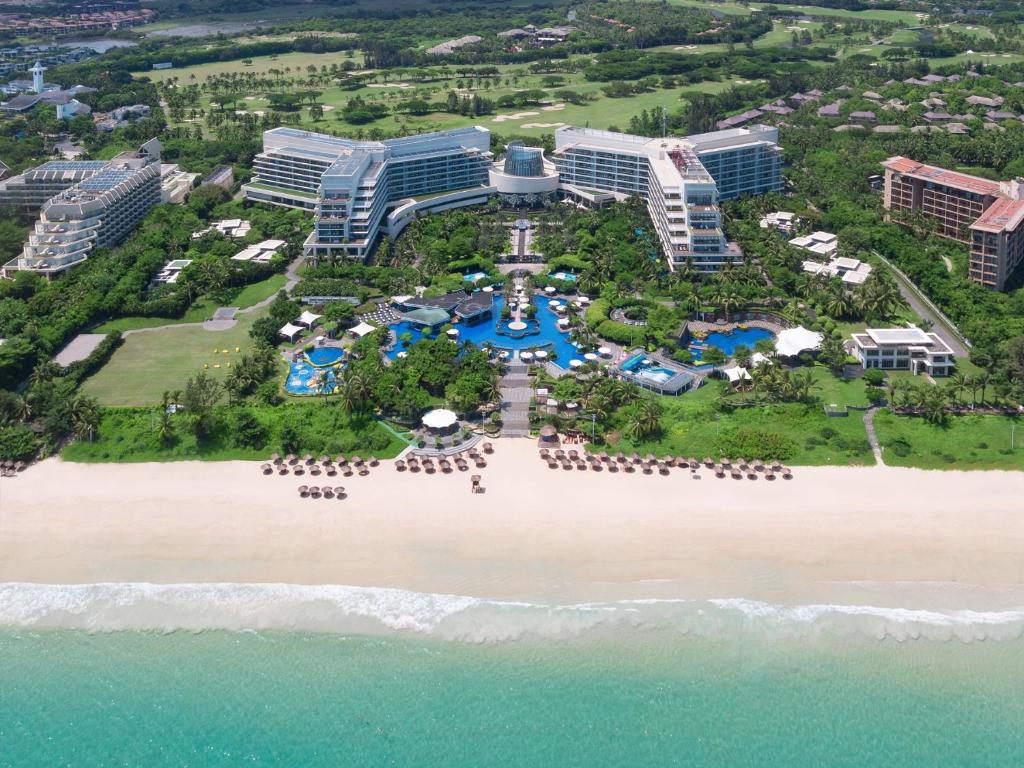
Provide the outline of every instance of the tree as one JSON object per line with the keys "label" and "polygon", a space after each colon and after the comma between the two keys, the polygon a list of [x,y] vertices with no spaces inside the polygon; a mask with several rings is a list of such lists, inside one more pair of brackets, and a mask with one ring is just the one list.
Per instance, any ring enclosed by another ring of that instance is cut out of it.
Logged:
{"label": "tree", "polygon": [[99,426],[100,420],[100,412],[96,399],[80,395],[75,397],[71,404],[69,415],[75,436],[80,439],[86,438],[92,440]]}
{"label": "tree", "polygon": [[204,371],[200,371],[193,377],[188,380],[185,387],[182,401],[194,433],[199,440],[207,438],[212,432],[216,425],[214,407],[220,400],[223,388],[221,384]]}
{"label": "tree", "polygon": [[643,398],[632,409],[626,427],[626,433],[632,440],[641,440],[661,431],[661,418],[663,410],[659,402],[651,398]]}
{"label": "tree", "polygon": [[834,375],[839,376],[842,372],[847,356],[845,348],[841,339],[834,336],[828,336],[823,340],[819,353],[819,359],[828,366]]}

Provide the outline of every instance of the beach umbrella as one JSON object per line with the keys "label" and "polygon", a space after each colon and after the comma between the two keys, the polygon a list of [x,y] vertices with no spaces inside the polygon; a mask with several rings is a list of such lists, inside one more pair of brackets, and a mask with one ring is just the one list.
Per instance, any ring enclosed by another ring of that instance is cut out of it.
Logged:
{"label": "beach umbrella", "polygon": [[489,442],[484,442],[482,445],[484,453],[490,454],[493,453],[493,444]]}
{"label": "beach umbrella", "polygon": [[269,464],[263,464],[261,468],[263,474],[267,475],[272,474],[273,470],[272,466]]}
{"label": "beach umbrella", "polygon": [[327,455],[321,455],[318,460],[321,463],[329,463],[331,458]]}
{"label": "beach umbrella", "polygon": [[550,295],[556,293],[556,288],[552,286],[547,286],[544,288],[544,292]]}
{"label": "beach umbrella", "polygon": [[598,349],[598,354],[604,357],[608,357],[612,355],[612,351],[608,346],[603,346]]}
{"label": "beach umbrella", "polygon": [[345,497],[345,488],[341,486],[337,486],[339,487],[335,487],[334,491],[337,498],[342,499]]}
{"label": "beach umbrella", "polygon": [[278,471],[278,474],[283,476],[289,474],[289,470],[288,470],[287,466],[281,465]]}
{"label": "beach umbrella", "polygon": [[308,487],[304,485],[302,485],[298,487],[298,492],[300,495],[304,495],[308,493]]}
{"label": "beach umbrella", "polygon": [[519,355],[520,359],[523,360],[528,361],[533,359],[533,353],[529,351],[522,351]]}
{"label": "beach umbrella", "polygon": [[270,458],[270,461],[274,464],[280,464],[282,460],[280,455],[277,453],[273,453]]}
{"label": "beach umbrella", "polygon": [[293,474],[298,475],[302,475],[305,473],[305,469],[300,465],[296,465],[294,469],[293,470]]}
{"label": "beach umbrella", "polygon": [[305,454],[303,458],[303,462],[308,465],[314,463],[314,459],[312,455],[308,453],[306,454]]}
{"label": "beach umbrella", "polygon": [[297,463],[297,457],[293,454],[288,454],[285,460],[289,465],[293,465]]}
{"label": "beach umbrella", "polygon": [[584,364],[582,360],[577,359],[573,359],[569,361],[569,367],[575,369],[580,367]]}
{"label": "beach umbrella", "polygon": [[562,306],[561,302],[559,300],[553,299],[548,302],[548,304],[550,307],[554,308]]}
{"label": "beach umbrella", "polygon": [[535,358],[539,360],[548,358],[548,353],[543,350],[539,350],[534,353]]}

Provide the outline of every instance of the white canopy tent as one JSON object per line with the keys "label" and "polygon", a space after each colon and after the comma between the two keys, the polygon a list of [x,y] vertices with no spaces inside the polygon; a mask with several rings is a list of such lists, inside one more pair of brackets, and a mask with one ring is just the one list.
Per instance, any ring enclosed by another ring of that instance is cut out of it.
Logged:
{"label": "white canopy tent", "polygon": [[308,311],[303,311],[299,318],[293,322],[310,329],[320,320],[321,316],[307,310]]}
{"label": "white canopy tent", "polygon": [[750,378],[748,371],[744,368],[739,366],[735,366],[723,369],[722,368],[722,373],[729,379],[730,383],[735,383],[742,380],[746,380]]}
{"label": "white canopy tent", "polygon": [[288,323],[279,330],[279,335],[285,337],[290,341],[294,341],[295,337],[299,335],[305,328],[301,326],[290,323]]}
{"label": "white canopy tent", "polygon": [[811,331],[799,325],[798,327],[784,330],[779,333],[775,344],[775,348],[779,355],[786,357],[793,357],[805,351],[812,351],[819,348],[823,339],[823,333]]}
{"label": "white canopy tent", "polygon": [[423,416],[422,421],[423,425],[429,429],[440,430],[451,428],[457,423],[457,416],[453,411],[446,409],[435,409],[428,412]]}
{"label": "white canopy tent", "polygon": [[357,338],[361,338],[370,333],[376,330],[376,327],[365,322],[361,322],[347,331]]}

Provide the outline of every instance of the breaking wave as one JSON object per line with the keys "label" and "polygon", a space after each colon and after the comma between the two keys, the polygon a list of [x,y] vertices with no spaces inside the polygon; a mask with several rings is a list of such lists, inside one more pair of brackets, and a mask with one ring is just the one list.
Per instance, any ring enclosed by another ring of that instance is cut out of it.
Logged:
{"label": "breaking wave", "polygon": [[550,605],[380,588],[270,584],[194,584],[104,583],[89,585],[58,585],[0,583],[0,626],[14,628],[66,628],[96,632],[121,631],[277,630],[345,634],[420,634],[450,641],[485,643],[531,638],[568,639],[603,630],[651,631],[711,637],[748,633],[782,637],[857,636],[881,640],[1012,640],[1024,637],[1024,608],[1000,611],[932,610],[831,604],[781,605],[744,599],[678,600],[636,600]]}

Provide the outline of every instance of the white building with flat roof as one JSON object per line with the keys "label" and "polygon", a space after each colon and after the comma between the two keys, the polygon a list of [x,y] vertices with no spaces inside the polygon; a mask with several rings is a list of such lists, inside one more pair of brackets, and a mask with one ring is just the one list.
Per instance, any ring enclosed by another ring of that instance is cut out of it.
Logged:
{"label": "white building with flat roof", "polygon": [[953,350],[936,334],[926,332],[919,328],[912,326],[905,328],[868,329],[863,333],[856,333],[851,336],[851,351],[865,369],[874,368],[885,370],[908,370],[915,374],[925,374],[941,378],[951,374],[955,366]]}

